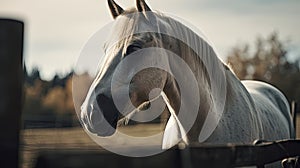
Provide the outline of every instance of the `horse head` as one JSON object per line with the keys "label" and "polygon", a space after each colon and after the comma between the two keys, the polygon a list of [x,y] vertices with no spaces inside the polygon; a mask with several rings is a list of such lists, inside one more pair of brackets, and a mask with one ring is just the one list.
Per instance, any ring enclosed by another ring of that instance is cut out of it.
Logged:
{"label": "horse head", "polygon": [[[150,108],[155,100],[166,87],[176,89],[176,85],[172,81],[174,80],[171,75],[167,72],[169,68],[168,58],[162,55],[168,55],[164,50],[154,49],[159,48],[176,51],[177,49],[177,44],[175,39],[165,35],[158,33],[158,29],[168,29],[168,25],[161,20],[151,10],[144,0],[137,0],[136,5],[137,9],[133,9],[125,10],[112,0],[108,0],[108,4],[112,15],[115,20],[114,33],[106,45],[106,55],[105,66],[99,70],[98,74],[91,86],[89,93],[82,107],[81,114],[81,120],[87,130],[99,136],[111,136],[116,130],[117,124],[120,118],[125,117],[137,110],[144,111]],[[142,69],[134,65],[144,65],[146,64],[150,67]],[[158,64],[166,66],[162,68],[156,68]],[[180,93],[177,89],[176,93]],[[173,96],[178,98],[178,95]]]}

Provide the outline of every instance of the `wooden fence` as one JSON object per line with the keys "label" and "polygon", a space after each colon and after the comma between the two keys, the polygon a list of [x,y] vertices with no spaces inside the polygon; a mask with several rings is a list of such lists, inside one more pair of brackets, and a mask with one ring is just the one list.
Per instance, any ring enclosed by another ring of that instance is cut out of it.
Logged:
{"label": "wooden fence", "polygon": [[137,168],[143,167],[144,168],[196,168],[200,167],[207,168],[222,168],[248,166],[255,166],[262,167],[266,164],[292,157],[300,156],[300,141],[292,140],[287,140],[289,141],[270,142],[258,145],[236,145],[214,146],[206,146],[192,145],[191,147],[183,149],[175,148],[166,151],[160,154],[154,156],[139,158],[131,158],[107,152],[94,152],[72,151],[45,151],[41,153],[36,164],[36,168],[61,168],[65,167],[80,168],[88,167],[91,168],[120,168],[124,167]]}

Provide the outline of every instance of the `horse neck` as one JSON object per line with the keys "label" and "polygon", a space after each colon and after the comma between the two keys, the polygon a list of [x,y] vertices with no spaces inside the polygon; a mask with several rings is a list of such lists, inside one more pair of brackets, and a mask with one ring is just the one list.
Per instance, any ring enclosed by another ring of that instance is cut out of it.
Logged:
{"label": "horse neck", "polygon": [[[189,131],[187,135],[189,142],[198,142],[198,137],[203,125],[207,115],[212,105],[212,99],[210,89],[210,80],[207,72],[206,71],[205,66],[202,60],[198,56],[195,52],[187,51],[191,48],[186,48],[186,46],[179,45],[180,50],[172,51],[179,56],[188,64],[195,77],[198,82],[199,95],[201,100],[199,106],[197,118],[192,127]],[[179,89],[175,79],[172,77],[170,75],[164,91],[170,99],[170,104],[178,114],[180,107],[180,89]],[[180,67],[170,67],[172,71],[176,71],[180,70]],[[219,61],[216,57],[215,61]],[[212,57],[215,55],[211,56]],[[186,74],[181,74],[184,75]],[[188,116],[188,111],[187,114]]]}

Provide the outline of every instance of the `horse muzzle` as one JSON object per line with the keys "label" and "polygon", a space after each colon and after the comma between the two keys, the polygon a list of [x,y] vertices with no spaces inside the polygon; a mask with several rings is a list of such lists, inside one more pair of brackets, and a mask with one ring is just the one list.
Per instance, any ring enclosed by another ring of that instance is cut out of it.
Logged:
{"label": "horse muzzle", "polygon": [[103,95],[99,95],[93,102],[94,103],[87,104],[82,108],[81,115],[81,120],[84,126],[90,133],[95,134],[98,136],[100,136],[104,137],[113,135],[116,131],[117,123],[119,114],[112,100]]}

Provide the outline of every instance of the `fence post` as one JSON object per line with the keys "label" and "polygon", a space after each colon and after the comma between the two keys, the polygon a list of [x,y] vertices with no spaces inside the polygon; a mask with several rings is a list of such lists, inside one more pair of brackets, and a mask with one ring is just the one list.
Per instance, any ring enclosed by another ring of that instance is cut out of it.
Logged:
{"label": "fence post", "polygon": [[22,22],[14,20],[6,19],[0,19],[0,155],[1,153],[0,162],[0,167],[18,167],[19,142],[19,138],[21,115],[22,100],[23,74],[23,60],[22,56],[23,46],[23,32],[24,26]]}

